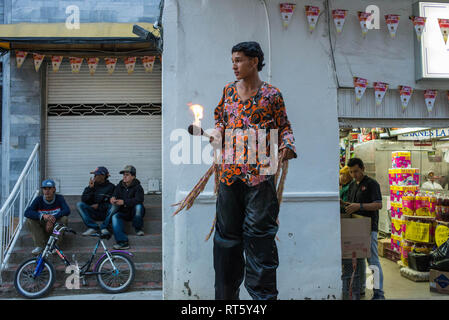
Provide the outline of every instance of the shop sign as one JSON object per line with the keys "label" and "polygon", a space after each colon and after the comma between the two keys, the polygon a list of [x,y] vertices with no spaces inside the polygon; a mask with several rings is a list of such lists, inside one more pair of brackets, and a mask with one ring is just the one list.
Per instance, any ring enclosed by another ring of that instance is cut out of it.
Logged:
{"label": "shop sign", "polygon": [[411,141],[424,140],[428,140],[436,138],[449,137],[449,128],[442,128],[444,129],[440,129],[426,130],[417,132],[409,133],[398,135],[398,140],[406,140]]}

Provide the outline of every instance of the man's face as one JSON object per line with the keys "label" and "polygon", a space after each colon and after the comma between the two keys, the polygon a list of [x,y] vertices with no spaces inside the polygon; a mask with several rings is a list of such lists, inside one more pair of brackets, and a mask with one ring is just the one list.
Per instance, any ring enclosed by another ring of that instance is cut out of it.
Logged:
{"label": "man's face", "polygon": [[123,179],[124,183],[129,185],[134,179],[135,177],[128,172],[124,172],[123,175]]}
{"label": "man's face", "polygon": [[105,175],[95,175],[94,180],[94,182],[98,184],[102,184],[104,183],[106,178]]}
{"label": "man's face", "polygon": [[355,166],[350,167],[350,174],[352,178],[359,182],[363,179],[364,175],[364,169],[360,168],[358,165],[353,165]]}
{"label": "man's face", "polygon": [[250,57],[246,56],[243,52],[233,52],[232,55],[232,67],[237,80],[244,79],[253,74],[258,72],[257,70],[258,58],[254,57]]}
{"label": "man's face", "polygon": [[46,200],[49,201],[53,200],[56,189],[55,187],[44,187],[43,190],[43,194]]}

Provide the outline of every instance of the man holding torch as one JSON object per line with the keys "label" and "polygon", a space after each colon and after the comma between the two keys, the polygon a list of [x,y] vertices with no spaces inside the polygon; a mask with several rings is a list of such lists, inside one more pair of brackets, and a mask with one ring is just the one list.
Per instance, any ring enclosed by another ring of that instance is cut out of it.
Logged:
{"label": "man holding torch", "polygon": [[[277,299],[276,270],[278,266],[278,255],[275,239],[278,228],[279,203],[277,198],[275,177],[277,161],[273,164],[273,158],[263,161],[267,154],[273,154],[269,147],[278,148],[281,159],[285,161],[297,157],[293,133],[287,115],[282,95],[279,89],[261,80],[258,73],[263,67],[264,55],[258,42],[243,42],[232,47],[232,56],[233,70],[237,80],[226,85],[221,99],[214,113],[216,129],[209,142],[217,148],[224,149],[223,158],[225,162],[220,164],[219,186],[216,207],[216,228],[214,239],[215,299],[228,300],[239,299],[239,288],[245,277],[245,287],[253,299]],[[259,140],[258,159],[250,160],[256,152],[254,143],[248,147],[248,142],[253,139],[244,136],[243,141],[238,132],[257,132],[258,137],[265,135],[267,143],[265,151],[261,152]],[[239,142],[244,142],[244,148],[238,146]],[[272,146],[270,140],[275,142]],[[229,141],[233,144],[230,148]]]}

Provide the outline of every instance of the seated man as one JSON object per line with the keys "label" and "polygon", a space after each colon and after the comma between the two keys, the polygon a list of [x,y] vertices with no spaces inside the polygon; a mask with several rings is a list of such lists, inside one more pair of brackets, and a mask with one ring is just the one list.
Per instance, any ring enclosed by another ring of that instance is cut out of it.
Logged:
{"label": "seated man", "polygon": [[[32,254],[37,255],[41,253],[46,244],[56,222],[67,225],[68,221],[68,215],[70,214],[70,210],[63,196],[55,193],[56,192],[55,183],[53,180],[46,180],[42,182],[41,187],[43,191],[43,195],[37,197],[25,211],[24,215],[27,218],[25,223],[30,231],[34,242],[35,248],[32,252]],[[58,240],[62,241],[62,234]]]}
{"label": "seated man", "polygon": [[[94,174],[94,178],[89,180],[89,184],[84,190],[81,198],[81,202],[77,202],[77,209],[83,221],[88,228],[82,235],[84,236],[88,236],[100,230],[100,228],[95,221],[104,221],[107,217],[109,208],[111,206],[109,202],[115,187],[108,179],[109,175],[107,168],[103,167],[98,167],[90,174]],[[101,227],[102,229],[108,227],[104,222]]]}
{"label": "seated man", "polygon": [[[132,223],[138,236],[143,236],[143,219],[145,212],[143,204],[144,200],[144,191],[138,179],[136,179],[136,171],[135,167],[128,165],[119,174],[123,174],[123,178],[116,187],[113,196],[110,201],[113,206],[110,211],[112,214],[107,218],[111,218],[114,236],[117,243],[114,247],[114,249],[129,249],[128,238],[124,231],[123,222],[132,220]],[[102,230],[102,233],[108,231]],[[115,211],[119,211],[116,213],[112,213]]]}

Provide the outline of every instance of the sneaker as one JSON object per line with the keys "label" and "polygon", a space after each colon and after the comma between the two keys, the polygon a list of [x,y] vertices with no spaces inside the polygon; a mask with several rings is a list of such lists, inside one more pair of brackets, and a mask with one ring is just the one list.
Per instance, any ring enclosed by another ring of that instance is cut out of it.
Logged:
{"label": "sneaker", "polygon": [[144,236],[144,234],[143,230],[138,230],[137,232],[136,230],[136,235],[139,236]]}
{"label": "sneaker", "polygon": [[83,234],[82,232],[82,236],[89,236],[93,234],[97,233],[97,230],[93,229],[94,228],[91,228],[87,229]]}
{"label": "sneaker", "polygon": [[118,243],[114,245],[113,244],[113,248],[116,250],[122,250],[129,249],[129,247],[128,243]]}
{"label": "sneaker", "polygon": [[39,247],[36,247],[32,252],[32,254],[37,256],[38,255],[43,251],[43,248]]}
{"label": "sneaker", "polygon": [[101,234],[104,235],[110,235],[110,232],[106,229],[101,229]]}

